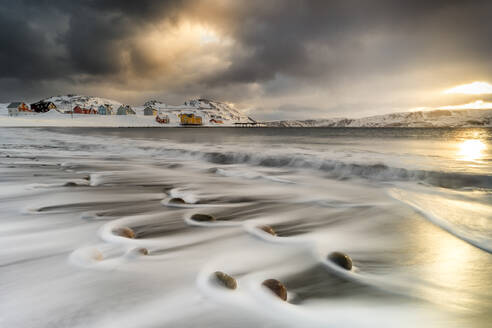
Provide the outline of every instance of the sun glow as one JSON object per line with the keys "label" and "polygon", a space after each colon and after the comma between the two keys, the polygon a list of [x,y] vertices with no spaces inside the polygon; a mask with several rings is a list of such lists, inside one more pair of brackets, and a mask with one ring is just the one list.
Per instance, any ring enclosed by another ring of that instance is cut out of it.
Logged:
{"label": "sun glow", "polygon": [[486,145],[481,141],[476,139],[470,139],[462,142],[459,146],[459,153],[458,151],[459,156],[468,161],[473,161],[479,159],[484,156],[483,155],[483,151],[486,149]]}
{"label": "sun glow", "polygon": [[446,94],[472,94],[470,95],[477,94],[492,94],[492,85],[486,82],[481,82],[477,81],[475,82],[458,86],[448,89],[443,92]]}
{"label": "sun glow", "polygon": [[482,100],[478,100],[473,102],[465,104],[457,105],[450,105],[437,107],[436,109],[452,109],[450,110],[457,109],[492,109],[492,102],[487,102]]}

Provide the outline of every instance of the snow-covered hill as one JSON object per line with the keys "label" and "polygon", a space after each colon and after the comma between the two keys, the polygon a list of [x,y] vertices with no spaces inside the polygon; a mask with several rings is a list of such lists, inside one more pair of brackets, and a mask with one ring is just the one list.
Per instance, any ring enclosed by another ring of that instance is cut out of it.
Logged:
{"label": "snow-covered hill", "polygon": [[70,111],[73,107],[78,106],[85,108],[91,108],[97,109],[101,105],[110,104],[115,110],[122,104],[119,102],[114,100],[103,98],[90,96],[76,95],[66,95],[64,96],[55,96],[43,99],[43,101],[50,101],[54,103],[60,111]]}
{"label": "snow-covered hill", "polygon": [[492,109],[465,109],[463,110],[439,110],[408,112],[396,113],[367,117],[358,119],[340,118],[312,120],[297,120],[268,122],[266,125],[272,127],[463,127],[492,126]]}
{"label": "snow-covered hill", "polygon": [[[129,127],[171,127],[180,125],[180,114],[194,114],[202,118],[202,126],[233,126],[237,123],[256,122],[230,104],[204,99],[195,99],[187,101],[181,105],[171,105],[155,100],[146,101],[143,106],[132,107],[137,115],[97,115],[75,114],[71,115],[65,114],[78,105],[84,108],[92,108],[97,109],[100,105],[109,104],[115,110],[122,104],[117,101],[98,97],[75,95],[68,95],[64,96],[56,96],[43,99],[43,101],[52,101],[58,108],[46,113],[34,113],[12,117],[8,117],[7,104],[0,104],[0,126],[86,126]],[[156,122],[155,116],[144,116],[144,108],[148,106],[155,108],[161,117],[167,117],[169,122],[164,124]]]}
{"label": "snow-covered hill", "polygon": [[156,100],[152,100],[145,102],[143,108],[149,106],[156,108],[161,113],[166,114],[170,117],[171,121],[181,113],[192,113],[203,118],[204,125],[208,125],[212,119],[219,121],[223,121],[224,124],[255,122],[231,104],[205,99],[193,99],[185,102],[181,105],[170,105]]}

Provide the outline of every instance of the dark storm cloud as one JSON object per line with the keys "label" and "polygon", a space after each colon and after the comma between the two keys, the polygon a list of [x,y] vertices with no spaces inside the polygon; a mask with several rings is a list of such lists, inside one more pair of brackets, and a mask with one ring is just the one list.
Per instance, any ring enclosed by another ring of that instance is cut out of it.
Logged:
{"label": "dark storm cloud", "polygon": [[[488,41],[492,26],[490,15],[492,11],[492,1],[354,1],[271,1],[265,6],[244,8],[245,19],[236,26],[234,38],[243,46],[231,55],[233,64],[223,74],[210,78],[213,83],[255,82],[273,79],[278,73],[309,78],[334,73],[382,73],[386,71],[422,63],[429,65],[436,61],[453,61],[469,55],[469,60],[490,60],[489,54],[492,49],[492,43]],[[249,56],[240,54],[245,49],[249,50]]]}
{"label": "dark storm cloud", "polygon": [[64,74],[64,66],[63,59],[56,50],[57,46],[51,40],[49,31],[43,28],[42,21],[50,18],[40,12],[34,20],[28,22],[28,14],[34,13],[23,6],[17,6],[17,2],[11,1],[8,6],[3,2],[0,12],[0,43],[1,47],[0,56],[0,78],[5,78],[26,79],[43,77],[50,78],[56,78],[60,73]]}
{"label": "dark storm cloud", "polygon": [[[393,99],[379,100],[388,89],[380,80],[397,81],[391,87],[409,90],[434,86],[438,80],[454,83],[460,79],[487,77],[492,73],[492,44],[489,40],[492,29],[492,1],[435,1],[351,0],[329,1],[273,0],[269,1],[199,0],[194,1],[120,0],[34,0],[14,1],[0,0],[0,86],[0,100],[10,100],[12,95],[34,98],[53,89],[52,93],[76,91],[82,87],[114,84],[122,92],[153,94],[162,89],[184,97],[199,94],[217,95],[220,99],[243,101],[249,97],[278,99],[279,103],[269,109],[292,115],[306,108],[313,113],[321,113],[323,109],[312,104],[299,105],[280,98],[291,93],[322,93],[341,102],[349,96],[356,97],[366,83],[369,95],[374,94],[373,101],[365,94],[364,104],[373,102],[373,106],[391,103]],[[196,65],[184,66],[185,53],[156,60],[139,42],[161,23],[166,22],[169,29],[185,21],[195,22],[211,28],[221,37],[232,41],[232,45],[217,58],[217,68],[197,73]],[[177,72],[181,79],[169,73],[168,82],[160,81],[147,90],[158,71],[164,81],[168,72],[158,70],[165,65],[190,71]],[[415,79],[416,72],[426,72],[426,78]],[[130,79],[137,79],[142,83],[127,84]],[[348,108],[347,101],[338,108]],[[471,76],[462,76],[465,69]]]}

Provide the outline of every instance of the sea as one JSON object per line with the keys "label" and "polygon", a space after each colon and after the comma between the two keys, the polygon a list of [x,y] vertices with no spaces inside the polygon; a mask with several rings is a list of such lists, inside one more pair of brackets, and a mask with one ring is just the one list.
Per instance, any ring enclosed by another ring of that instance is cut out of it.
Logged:
{"label": "sea", "polygon": [[[148,327],[492,327],[492,128],[129,128],[1,128],[0,139],[0,328],[40,327],[116,327],[121,328]],[[285,301],[262,283],[272,278],[288,293]],[[233,288],[216,277],[218,270],[234,280]],[[351,260],[352,267],[342,267],[332,254]]]}

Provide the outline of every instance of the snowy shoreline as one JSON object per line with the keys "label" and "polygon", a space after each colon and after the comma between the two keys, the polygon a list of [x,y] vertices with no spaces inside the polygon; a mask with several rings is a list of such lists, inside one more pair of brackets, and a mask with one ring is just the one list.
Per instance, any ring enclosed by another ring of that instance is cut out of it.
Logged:
{"label": "snowy shoreline", "polygon": [[[132,107],[110,99],[88,96],[68,95],[47,98],[39,101],[52,106],[46,111],[34,110],[23,102],[15,102],[10,104],[0,104],[0,127],[137,127],[190,127],[190,125],[197,125],[205,127],[234,127],[244,125],[259,125],[255,121],[230,104],[204,99],[196,99],[190,100],[181,105],[169,105],[156,100],[148,101],[142,106]],[[127,108],[127,110],[119,112],[121,108]]]}
{"label": "snowy shoreline", "polygon": [[[237,109],[231,104],[204,99],[189,100],[182,105],[169,105],[155,100],[146,102],[143,106],[136,106],[131,110],[132,114],[124,115],[115,115],[114,110],[111,116],[98,113],[86,114],[73,113],[74,106],[92,109],[102,105],[115,108],[123,104],[113,100],[88,96],[67,95],[48,98],[43,100],[51,102],[57,107],[44,113],[20,112],[14,116],[9,116],[6,104],[0,104],[0,127],[71,127],[152,128],[201,127],[265,127],[288,128],[399,128],[427,128],[492,127],[492,109],[464,109],[448,110],[440,109],[436,110],[394,113],[353,119],[349,118],[316,119],[300,120],[282,120],[266,122],[258,122]],[[183,125],[182,115],[188,115],[196,117],[200,122],[192,122],[197,126]],[[154,112],[146,113],[149,108]]]}
{"label": "snowy shoreline", "polygon": [[[171,122],[167,124],[157,123],[154,116],[132,115],[124,115],[120,116],[116,115],[107,116],[97,115],[73,114],[74,115],[59,113],[55,111],[51,111],[46,113],[27,115],[14,117],[4,116],[0,116],[0,127],[93,127],[97,128],[104,127],[110,127],[129,128],[134,127],[138,128],[147,127],[161,128],[182,127],[192,127],[190,126],[182,126],[176,122]],[[208,125],[199,127],[234,127],[234,124],[224,124],[219,125]]]}

